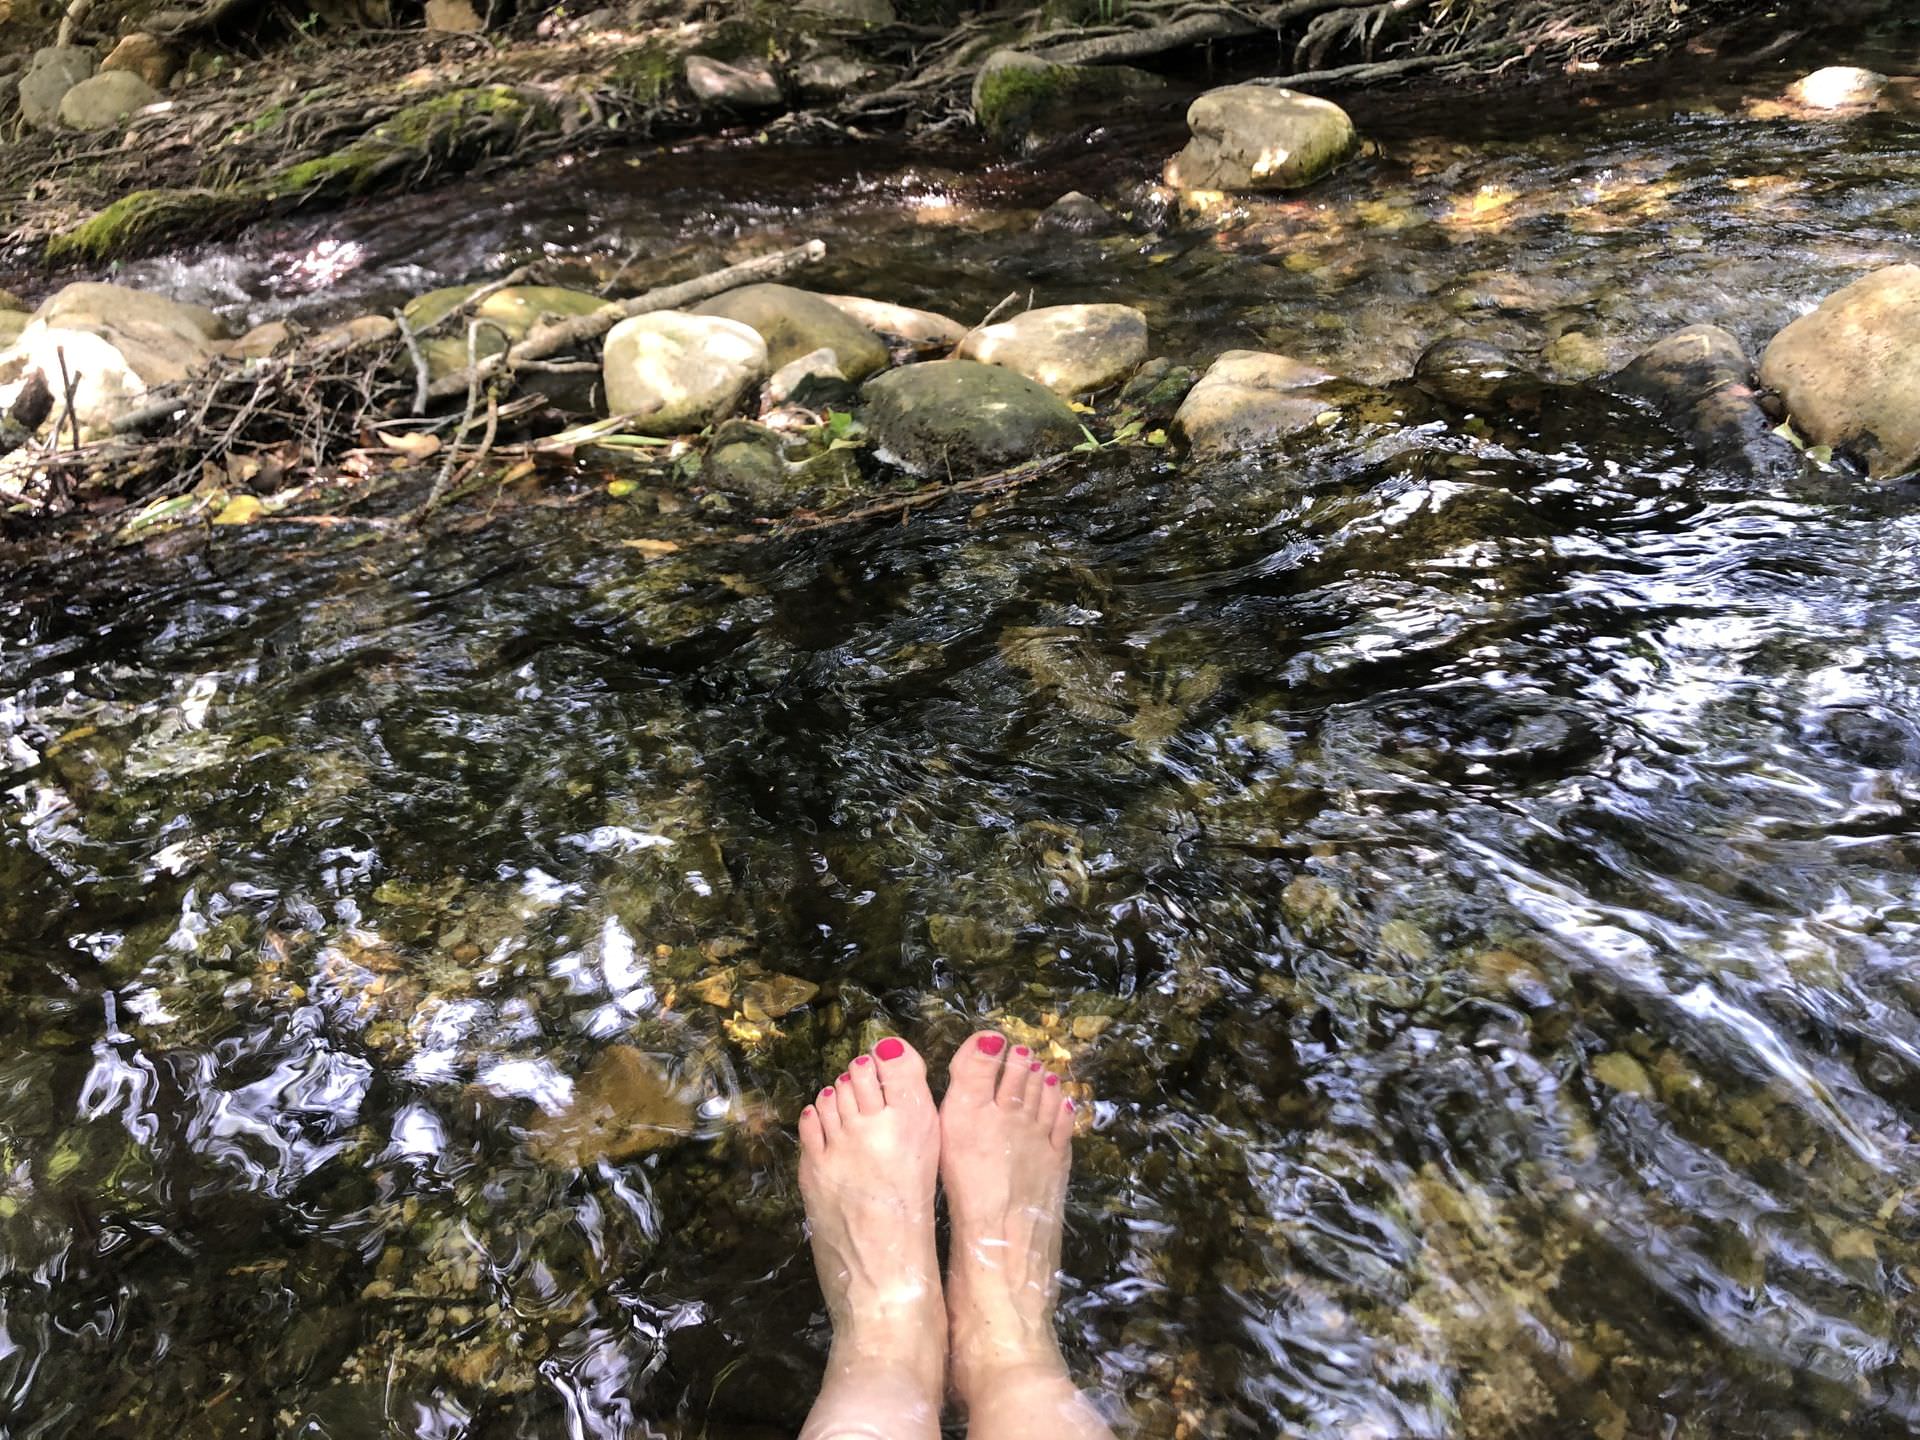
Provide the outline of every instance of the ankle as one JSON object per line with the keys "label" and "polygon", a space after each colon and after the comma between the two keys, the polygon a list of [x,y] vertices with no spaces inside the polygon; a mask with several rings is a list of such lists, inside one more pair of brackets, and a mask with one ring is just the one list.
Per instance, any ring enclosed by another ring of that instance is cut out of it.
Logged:
{"label": "ankle", "polygon": [[971,1407],[975,1397],[998,1396],[1029,1388],[1050,1388],[1070,1377],[1057,1343],[1048,1335],[1043,1342],[1019,1345],[1004,1343],[963,1345],[957,1342],[951,1360],[949,1377],[956,1398]]}
{"label": "ankle", "polygon": [[875,1315],[858,1322],[835,1326],[828,1366],[888,1377],[889,1382],[932,1398],[936,1404],[944,1391],[948,1339],[944,1325],[931,1324],[923,1313],[896,1316]]}

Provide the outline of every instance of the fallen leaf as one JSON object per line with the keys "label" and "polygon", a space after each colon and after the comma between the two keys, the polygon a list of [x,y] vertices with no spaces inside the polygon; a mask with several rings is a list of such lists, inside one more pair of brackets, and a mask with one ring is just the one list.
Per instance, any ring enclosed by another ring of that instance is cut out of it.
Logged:
{"label": "fallen leaf", "polygon": [[416,460],[425,459],[439,453],[443,444],[437,436],[425,432],[394,433],[381,431],[376,433],[380,442],[387,447]]}
{"label": "fallen leaf", "polygon": [[677,553],[681,547],[675,542],[666,540],[647,538],[634,538],[621,541],[623,547],[633,549],[650,556],[662,556]]}
{"label": "fallen leaf", "polygon": [[264,512],[264,507],[258,498],[250,495],[242,495],[230,499],[213,519],[213,525],[238,525],[250,523],[258,519]]}

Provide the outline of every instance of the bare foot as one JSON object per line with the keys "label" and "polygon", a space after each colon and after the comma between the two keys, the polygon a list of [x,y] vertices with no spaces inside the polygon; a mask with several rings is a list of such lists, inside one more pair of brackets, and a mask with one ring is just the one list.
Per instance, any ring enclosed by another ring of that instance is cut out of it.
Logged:
{"label": "bare foot", "polygon": [[982,1389],[1019,1373],[1066,1374],[1052,1325],[1074,1112],[1060,1090],[1059,1077],[1045,1070],[1022,1045],[1009,1048],[1004,1036],[987,1031],[968,1038],[951,1062],[949,1087],[941,1108],[941,1177],[947,1193],[952,1229],[947,1289],[954,1387],[972,1409]]}
{"label": "bare foot", "polygon": [[940,1148],[939,1121],[921,1057],[902,1041],[889,1037],[857,1060],[800,1115],[800,1182],[818,1276],[835,1330],[829,1370],[884,1368],[927,1398],[937,1424],[946,1349],[946,1324],[934,1234],[934,1200]]}

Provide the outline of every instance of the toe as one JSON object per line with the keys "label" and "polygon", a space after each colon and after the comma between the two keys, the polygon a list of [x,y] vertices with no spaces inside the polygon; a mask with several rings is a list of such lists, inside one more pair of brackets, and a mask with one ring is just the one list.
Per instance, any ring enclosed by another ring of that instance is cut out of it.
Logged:
{"label": "toe", "polygon": [[833,1088],[836,1094],[839,1114],[843,1128],[855,1122],[862,1112],[853,1087],[851,1074],[843,1071],[835,1080]]}
{"label": "toe", "polygon": [[1054,1148],[1064,1151],[1070,1143],[1075,1123],[1075,1109],[1073,1100],[1061,1097],[1057,1089],[1049,1087],[1047,1103],[1054,1105],[1054,1115],[1049,1139]]}
{"label": "toe", "polygon": [[1026,1045],[1017,1045],[1013,1049],[1002,1071],[996,1093],[996,1101],[1005,1108],[1019,1108],[1023,1102],[1031,1067],[1033,1063],[1031,1052]]}
{"label": "toe", "polygon": [[992,1101],[1000,1075],[1007,1041],[1004,1036],[994,1032],[986,1031],[974,1034],[958,1049],[950,1063],[947,1099],[981,1106]]}
{"label": "toe", "polygon": [[816,1097],[814,1108],[828,1146],[840,1137],[842,1126],[841,1114],[836,1090],[830,1086],[822,1089]]}
{"label": "toe", "polygon": [[873,1052],[879,1083],[883,1088],[887,1105],[895,1107],[931,1103],[931,1093],[927,1084],[925,1062],[916,1050],[898,1037],[887,1037],[877,1044]]}
{"label": "toe", "polygon": [[1047,1074],[1041,1062],[1037,1060],[1030,1062],[1022,1103],[1029,1113],[1037,1118],[1041,1117],[1040,1104]]}
{"label": "toe", "polygon": [[824,1151],[826,1142],[824,1129],[816,1107],[810,1104],[801,1113],[798,1128],[799,1138],[803,1154],[817,1159]]}
{"label": "toe", "polygon": [[849,1082],[852,1095],[859,1112],[864,1115],[879,1113],[886,1106],[880,1075],[872,1055],[863,1054],[855,1058],[848,1074],[842,1074],[841,1081]]}

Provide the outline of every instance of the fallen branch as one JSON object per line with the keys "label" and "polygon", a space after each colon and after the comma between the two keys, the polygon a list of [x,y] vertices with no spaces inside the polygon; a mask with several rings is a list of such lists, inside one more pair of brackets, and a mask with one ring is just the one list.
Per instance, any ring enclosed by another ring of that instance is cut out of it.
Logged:
{"label": "fallen branch", "polygon": [[611,302],[590,313],[555,324],[535,326],[522,341],[502,353],[487,356],[471,366],[442,377],[429,388],[430,398],[443,399],[465,393],[471,384],[524,361],[544,359],[603,335],[621,320],[645,313],[681,308],[747,284],[776,281],[825,258],[825,243],[814,239],[798,247],[749,260],[691,280],[651,290],[623,302]]}

